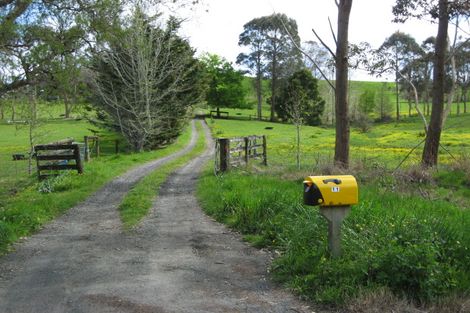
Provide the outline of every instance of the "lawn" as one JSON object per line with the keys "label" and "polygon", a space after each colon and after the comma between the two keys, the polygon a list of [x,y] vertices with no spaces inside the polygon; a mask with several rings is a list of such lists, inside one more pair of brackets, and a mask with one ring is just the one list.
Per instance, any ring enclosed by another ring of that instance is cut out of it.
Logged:
{"label": "lawn", "polygon": [[[399,123],[394,122],[383,124],[377,124],[372,126],[371,130],[365,133],[355,128],[351,129],[351,155],[354,160],[364,162],[377,162],[391,168],[396,167],[414,147],[424,140],[424,129],[420,119],[414,116]],[[233,137],[251,135],[267,135],[268,145],[268,160],[272,166],[293,165],[295,161],[295,140],[296,136],[295,129],[292,125],[277,123],[259,122],[255,121],[251,122],[220,119],[211,119],[209,124],[215,137]],[[320,160],[327,161],[333,159],[335,142],[334,129],[330,127],[317,127],[303,126],[301,132],[301,143],[302,163],[305,168],[314,168]],[[470,114],[456,116],[450,116],[442,136],[442,145],[456,158],[470,155]],[[418,163],[422,152],[422,144],[411,155],[406,164]],[[442,148],[439,156],[443,163],[450,163],[454,158]]]}
{"label": "lawn", "polygon": [[[28,173],[28,160],[13,161],[12,154],[24,154],[27,159],[29,151],[29,125],[1,123],[0,128],[0,200],[9,194],[13,194],[31,182],[31,177]],[[98,130],[102,142],[101,147],[102,154],[114,153],[114,140],[120,137],[118,135],[107,130],[97,128],[84,120],[72,120],[54,119],[41,122],[40,126],[35,131],[35,144],[42,144],[52,142],[63,139],[72,138],[76,141],[83,143],[83,137],[93,135],[92,130]],[[33,181],[35,178],[35,162],[33,159]],[[121,148],[124,148],[123,143],[121,139]]]}

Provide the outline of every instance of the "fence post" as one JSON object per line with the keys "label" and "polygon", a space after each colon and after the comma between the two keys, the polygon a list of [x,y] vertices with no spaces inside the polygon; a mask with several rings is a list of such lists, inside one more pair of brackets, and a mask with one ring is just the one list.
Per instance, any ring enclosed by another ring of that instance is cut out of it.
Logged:
{"label": "fence post", "polygon": [[246,165],[248,165],[249,159],[249,137],[244,137],[244,142],[245,146],[244,147],[245,157],[245,161]]}
{"label": "fence post", "polygon": [[118,154],[119,152],[119,140],[115,140],[115,154]]}
{"label": "fence post", "polygon": [[74,145],[74,154],[77,167],[77,170],[79,174],[82,174],[83,172],[83,164],[81,160],[80,154],[80,150],[78,145]]}
{"label": "fence post", "polygon": [[228,171],[230,166],[230,139],[226,138],[221,138],[219,139],[220,159],[220,171],[223,172]]}
{"label": "fence post", "polygon": [[100,155],[100,141],[98,136],[97,135],[95,140],[96,146],[96,157],[99,157]]}
{"label": "fence post", "polygon": [[[34,145],[33,152],[36,157],[36,162],[37,170],[38,180],[40,180],[41,176],[41,174],[39,168],[39,164],[40,166],[39,162],[38,153],[36,149],[36,145],[35,147]],[[31,154],[29,157],[30,158],[32,158]]]}
{"label": "fence post", "polygon": [[89,160],[89,147],[88,136],[84,136],[84,145],[85,143],[84,152],[84,159],[87,163]]}
{"label": "fence post", "polygon": [[261,136],[263,137],[263,163],[266,167],[267,165],[267,148],[266,135]]}

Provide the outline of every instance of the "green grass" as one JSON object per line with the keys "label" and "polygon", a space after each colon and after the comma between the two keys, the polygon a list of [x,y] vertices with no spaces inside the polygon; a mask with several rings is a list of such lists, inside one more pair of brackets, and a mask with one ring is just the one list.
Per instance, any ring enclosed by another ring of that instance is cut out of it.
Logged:
{"label": "green grass", "polygon": [[[155,198],[158,194],[160,186],[164,183],[170,174],[183,165],[204,151],[205,147],[205,138],[203,129],[200,123],[197,123],[196,126],[199,134],[196,145],[190,152],[160,167],[140,181],[125,197],[119,207],[121,218],[125,229],[130,229],[139,223],[142,218],[147,214]],[[187,132],[184,137],[188,136]]]}
{"label": "green grass", "polygon": [[[378,175],[374,180],[360,184],[360,204],[353,207],[343,226],[343,258],[331,259],[327,249],[327,222],[320,216],[318,208],[302,206],[302,176],[293,181],[276,175],[251,175],[246,173],[234,172],[216,177],[207,169],[199,184],[198,196],[205,211],[220,221],[224,222],[246,235],[246,239],[258,246],[274,249],[280,254],[271,267],[274,277],[307,298],[320,303],[344,305],[365,291],[373,291],[384,286],[398,296],[429,304],[450,296],[469,294],[470,286],[470,211],[461,209],[454,204],[445,200],[426,200],[419,196],[394,192],[394,188],[386,188],[389,178]],[[409,188],[421,188],[423,184],[415,183],[404,187]]]}
{"label": "green grass", "polygon": [[72,173],[52,183],[54,191],[49,193],[40,193],[37,189],[49,189],[41,183],[32,183],[24,190],[7,198],[2,198],[0,202],[0,252],[6,252],[9,245],[21,237],[26,236],[41,228],[46,223],[85,199],[111,179],[123,173],[130,168],[139,164],[174,153],[186,145],[190,136],[186,134],[171,145],[163,149],[137,154],[120,154],[98,158],[85,165],[85,172],[81,175]]}
{"label": "green grass", "polygon": [[[397,123],[375,124],[369,132],[364,133],[353,127],[351,131],[351,155],[352,159],[371,165],[375,163],[384,164],[391,168],[396,167],[399,163],[418,143],[424,139],[424,132],[422,124],[419,118],[413,117]],[[209,121],[214,137],[230,137],[267,134],[268,150],[268,160],[271,165],[286,167],[295,165],[295,126],[284,124],[252,121],[252,122],[232,120],[214,120]],[[319,161],[331,163],[334,155],[335,135],[334,129],[330,127],[317,127],[303,126],[301,132],[301,146],[302,162],[304,169],[315,170]],[[445,129],[442,135],[441,144],[455,156],[470,154],[470,114],[458,116],[450,116],[447,121]],[[422,151],[422,145],[412,153],[406,164],[415,164],[419,162]],[[440,159],[444,164],[453,161],[452,157],[440,148]],[[266,127],[273,127],[267,130]]]}
{"label": "green grass", "polygon": [[[28,160],[16,161],[12,161],[12,154],[24,154],[27,158],[29,150],[29,129],[27,125],[0,124],[0,207],[5,198],[15,194],[36,181],[35,169],[36,165],[33,159],[33,176],[28,175]],[[107,130],[100,129],[83,120],[50,120],[42,122],[37,130],[35,139],[37,144],[53,142],[61,139],[72,138],[79,142],[83,142],[83,137],[87,135],[94,135],[89,129],[99,130],[99,135],[101,139],[101,151],[102,155],[109,155],[114,153],[114,140],[119,139],[120,136]],[[125,148],[122,140],[121,148]]]}

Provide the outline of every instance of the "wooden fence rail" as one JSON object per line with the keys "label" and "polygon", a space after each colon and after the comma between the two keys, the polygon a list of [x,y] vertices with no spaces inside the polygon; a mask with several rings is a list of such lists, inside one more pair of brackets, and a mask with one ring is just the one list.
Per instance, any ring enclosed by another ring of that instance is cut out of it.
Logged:
{"label": "wooden fence rail", "polygon": [[[49,144],[45,145],[36,145],[34,148],[37,164],[37,172],[39,180],[45,179],[52,176],[56,176],[56,173],[51,173],[51,171],[73,170],[77,170],[79,174],[83,173],[83,165],[80,154],[80,148],[78,144]],[[74,161],[74,163],[70,163],[70,161]]]}
{"label": "wooden fence rail", "polygon": [[215,172],[223,172],[227,171],[232,167],[236,167],[249,164],[250,159],[261,159],[263,165],[267,165],[267,154],[266,136],[252,136],[232,138],[216,138],[215,165]]}

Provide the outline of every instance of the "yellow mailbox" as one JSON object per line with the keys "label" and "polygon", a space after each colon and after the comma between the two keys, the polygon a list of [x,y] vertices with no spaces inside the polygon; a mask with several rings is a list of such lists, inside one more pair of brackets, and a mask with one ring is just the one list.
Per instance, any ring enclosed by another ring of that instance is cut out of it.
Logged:
{"label": "yellow mailbox", "polygon": [[337,176],[310,176],[305,178],[304,183],[304,203],[307,205],[318,205],[323,207],[332,206],[346,206],[353,205],[358,203],[358,186],[355,178],[350,175],[339,175]]}

